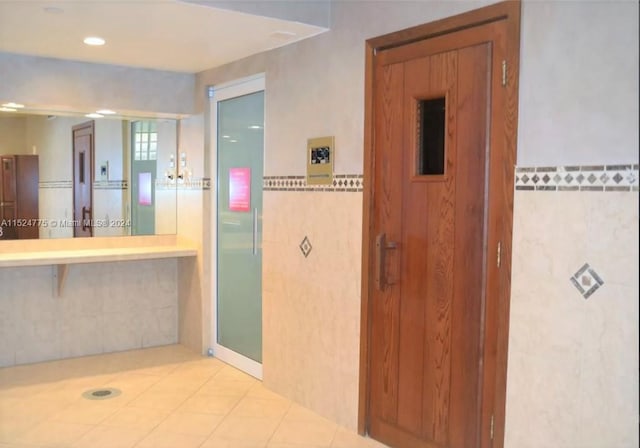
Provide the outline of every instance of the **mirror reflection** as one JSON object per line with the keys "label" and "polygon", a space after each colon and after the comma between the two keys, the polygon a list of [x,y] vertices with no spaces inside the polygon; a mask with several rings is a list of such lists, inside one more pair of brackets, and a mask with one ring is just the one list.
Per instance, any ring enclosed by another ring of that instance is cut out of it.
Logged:
{"label": "mirror reflection", "polygon": [[16,113],[0,115],[0,239],[58,238],[172,234],[176,233],[177,140],[178,136],[177,121],[173,119],[128,117],[97,117]]}

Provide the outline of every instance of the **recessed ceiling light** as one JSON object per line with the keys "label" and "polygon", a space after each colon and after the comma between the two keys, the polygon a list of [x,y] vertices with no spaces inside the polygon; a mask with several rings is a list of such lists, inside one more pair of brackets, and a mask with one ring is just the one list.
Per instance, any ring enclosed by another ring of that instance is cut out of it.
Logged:
{"label": "recessed ceiling light", "polygon": [[227,139],[231,138],[230,137],[229,135],[223,135],[222,138]]}
{"label": "recessed ceiling light", "polygon": [[24,108],[24,106],[25,105],[12,102],[10,102],[2,104],[3,107],[19,109],[20,108]]}
{"label": "recessed ceiling light", "polygon": [[107,115],[111,115],[116,113],[115,111],[108,109],[101,109],[96,111],[97,114]]}
{"label": "recessed ceiling light", "polygon": [[0,111],[5,112],[16,112],[17,110],[18,109],[6,107],[0,107]]}
{"label": "recessed ceiling light", "polygon": [[85,116],[89,118],[101,118],[104,116],[98,113],[90,113],[85,115]]}
{"label": "recessed ceiling light", "polygon": [[88,45],[95,46],[100,46],[104,45],[106,41],[102,38],[94,36],[90,37],[86,37],[83,42]]}
{"label": "recessed ceiling light", "polygon": [[249,129],[263,129],[263,126],[257,125],[253,125],[249,126]]}
{"label": "recessed ceiling light", "polygon": [[48,13],[53,14],[61,14],[65,11],[61,8],[53,6],[48,6],[50,7],[44,7],[43,10]]}
{"label": "recessed ceiling light", "polygon": [[232,139],[230,140],[229,141],[229,142],[234,143],[238,142],[237,141],[236,139]]}

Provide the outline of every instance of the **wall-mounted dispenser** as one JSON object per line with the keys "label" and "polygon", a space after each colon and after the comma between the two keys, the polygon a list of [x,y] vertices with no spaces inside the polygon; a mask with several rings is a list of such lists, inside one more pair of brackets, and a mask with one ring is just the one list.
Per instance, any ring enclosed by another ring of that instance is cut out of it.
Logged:
{"label": "wall-mounted dispenser", "polygon": [[173,181],[175,180],[176,176],[176,171],[175,156],[171,153],[169,160],[168,168],[165,172],[165,176],[168,180]]}
{"label": "wall-mounted dispenser", "polygon": [[187,156],[185,152],[180,153],[180,164],[178,172],[178,179],[184,181],[188,180],[191,176],[191,172],[189,168],[187,166]]}

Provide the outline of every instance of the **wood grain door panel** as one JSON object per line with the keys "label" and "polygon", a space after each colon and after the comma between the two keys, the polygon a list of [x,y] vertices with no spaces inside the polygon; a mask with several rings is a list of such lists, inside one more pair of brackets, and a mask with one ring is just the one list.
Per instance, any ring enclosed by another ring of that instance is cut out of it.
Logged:
{"label": "wood grain door panel", "polygon": [[[499,448],[503,447],[510,289],[513,191],[517,133],[520,1],[508,1],[367,40],[365,83],[365,170],[364,175],[361,370],[359,430],[393,447],[423,448]],[[445,142],[445,152],[430,160],[418,153],[422,132],[434,132],[436,121],[445,123],[445,132],[433,142]],[[419,116],[429,99],[440,115],[429,123]],[[424,160],[434,161],[436,169],[425,169]],[[442,116],[443,99],[446,110]]]}
{"label": "wood grain door panel", "polygon": [[[377,67],[375,136],[376,165],[375,169],[374,234],[385,234],[397,247],[385,253],[384,274],[391,286],[373,293],[371,371],[371,434],[382,441],[402,446],[468,448],[477,445],[480,425],[480,388],[482,337],[481,328],[484,293],[483,284],[486,235],[487,141],[491,46],[486,43]],[[420,99],[445,97],[445,167],[443,175],[419,175],[416,170]]]}

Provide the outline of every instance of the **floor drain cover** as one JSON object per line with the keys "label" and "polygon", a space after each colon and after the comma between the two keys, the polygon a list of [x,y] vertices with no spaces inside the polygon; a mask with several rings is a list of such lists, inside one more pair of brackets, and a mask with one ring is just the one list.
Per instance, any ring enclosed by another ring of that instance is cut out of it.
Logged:
{"label": "floor drain cover", "polygon": [[92,400],[102,400],[106,399],[113,398],[121,394],[120,390],[112,388],[102,388],[98,389],[92,389],[85,392],[82,395],[84,398]]}

